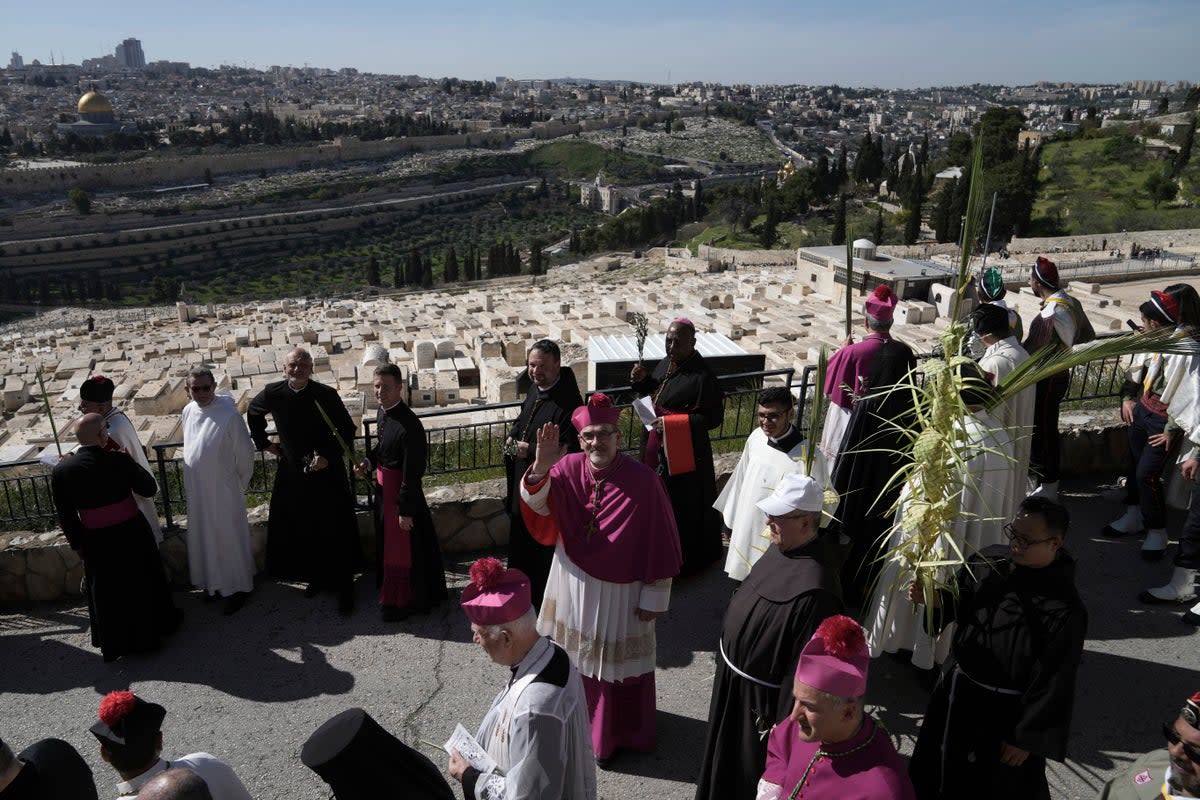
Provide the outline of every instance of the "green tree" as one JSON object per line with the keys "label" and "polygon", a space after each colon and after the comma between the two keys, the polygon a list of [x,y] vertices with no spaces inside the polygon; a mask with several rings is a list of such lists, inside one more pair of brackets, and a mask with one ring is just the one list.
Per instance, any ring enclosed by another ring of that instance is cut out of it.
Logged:
{"label": "green tree", "polygon": [[760,230],[759,244],[765,249],[770,249],[774,245],[777,238],[777,229],[779,221],[778,203],[773,196],[767,203],[765,218]]}
{"label": "green tree", "polygon": [[1025,123],[1025,118],[1018,108],[989,108],[981,117],[975,128],[975,135],[981,138],[983,170],[987,170],[998,164],[1013,160],[1018,155],[1018,136]]}
{"label": "green tree", "polygon": [[873,240],[876,245],[880,245],[884,243],[884,223],[883,208],[881,204],[878,209],[873,233],[874,237]]}
{"label": "green tree", "polygon": [[1163,115],[1168,113],[1169,105],[1169,97],[1165,95],[1160,98],[1156,111],[1156,115]]}
{"label": "green tree", "polygon": [[375,254],[372,254],[369,259],[366,272],[366,277],[368,285],[373,286],[381,286],[381,281],[378,260]]}
{"label": "green tree", "polygon": [[91,194],[81,188],[73,188],[68,193],[68,203],[79,215],[86,215],[91,212],[92,200]]}
{"label": "green tree", "polygon": [[1159,171],[1154,171],[1148,176],[1143,185],[1156,210],[1162,202],[1169,202],[1177,196],[1178,186],[1174,179]]}
{"label": "green tree", "polygon": [[909,213],[905,228],[905,244],[916,244],[920,236],[923,195],[923,182],[920,169],[915,174],[907,204],[907,209]]}
{"label": "green tree", "polygon": [[846,223],[847,201],[846,194],[840,195],[836,206],[831,238],[831,245],[841,245],[845,243],[846,239]]}
{"label": "green tree", "polygon": [[1197,119],[1193,116],[1187,129],[1185,130],[1179,151],[1174,155],[1173,168],[1174,175],[1179,175],[1189,162],[1194,144]]}
{"label": "green tree", "polygon": [[530,243],[530,274],[536,276],[545,273],[542,250],[544,246],[540,238],[534,237]]}
{"label": "green tree", "polygon": [[459,265],[455,247],[451,244],[447,249],[444,259],[443,268],[443,280],[447,283],[457,282],[459,278]]}

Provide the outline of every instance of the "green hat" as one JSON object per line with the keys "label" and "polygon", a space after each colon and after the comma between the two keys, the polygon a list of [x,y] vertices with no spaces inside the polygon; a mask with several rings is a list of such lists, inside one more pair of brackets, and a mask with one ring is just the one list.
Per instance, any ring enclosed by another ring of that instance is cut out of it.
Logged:
{"label": "green hat", "polygon": [[979,286],[979,290],[983,300],[989,302],[997,300],[1005,296],[1006,291],[1001,273],[996,268],[987,268],[980,277]]}

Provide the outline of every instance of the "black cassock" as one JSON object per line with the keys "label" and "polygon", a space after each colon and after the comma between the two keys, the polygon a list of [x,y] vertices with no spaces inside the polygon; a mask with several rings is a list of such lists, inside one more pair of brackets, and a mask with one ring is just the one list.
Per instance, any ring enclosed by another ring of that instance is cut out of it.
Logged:
{"label": "black cassock", "polygon": [[384,507],[383,494],[377,487],[375,511],[377,586],[382,582],[384,543],[384,514],[409,516],[414,520],[410,534],[411,562],[410,582],[413,609],[425,611],[446,599],[447,593],[443,564],[433,520],[421,486],[427,459],[427,443],[423,424],[410,408],[401,401],[386,411],[379,409],[377,415],[377,431],[378,441],[371,454],[372,466],[381,466],[403,472],[403,477],[398,488],[396,507],[389,509]]}
{"label": "black cassock", "polygon": [[911,348],[892,339],[884,343],[872,360],[868,381],[869,393],[855,401],[833,470],[833,487],[841,499],[835,518],[837,531],[849,537],[850,543],[842,574],[842,582],[846,604],[860,609],[869,598],[880,566],[878,559],[883,538],[893,522],[890,510],[902,487],[901,482],[886,488],[893,475],[909,460],[910,445],[895,427],[885,421],[895,421],[903,431],[911,428],[913,401],[911,390],[890,391],[916,364]]}
{"label": "black cassock", "polygon": [[174,605],[154,536],[145,518],[138,510],[124,521],[104,527],[86,527],[80,513],[131,500],[131,491],[148,498],[157,492],[153,476],[124,452],[109,451],[96,446],[85,446],[55,466],[50,482],[60,525],[71,546],[80,552],[85,565],[92,644],[100,648],[106,659],[157,648],[162,637],[176,629],[183,614]]}
{"label": "black cassock", "polygon": [[[764,771],[768,739],[761,733],[788,716],[793,706],[793,678],[799,654],[822,620],[843,610],[837,568],[831,566],[825,533],[808,544],[785,553],[772,544],[752,568],[731,599],[723,623],[709,713],[709,727],[696,795],[697,800],[754,800],[758,781]],[[728,662],[752,679],[738,675]]]}
{"label": "black cassock", "polygon": [[683,559],[680,575],[696,573],[722,556],[721,515],[713,506],[717,496],[714,464],[708,431],[720,427],[723,421],[724,397],[715,375],[699,352],[693,352],[673,373],[667,374],[672,361],[666,357],[658,363],[649,378],[633,384],[634,391],[652,396],[656,405],[667,413],[688,415],[696,470],[674,476],[669,473],[664,449],[659,450],[657,470],[663,478],[672,506],[679,533]]}
{"label": "black cassock", "polygon": [[[956,604],[949,592],[942,592],[944,613],[933,621],[939,630],[942,622],[957,621],[949,660],[930,702],[909,767],[918,798],[1050,798],[1045,772],[1045,759],[1062,760],[1065,756],[1074,699],[1076,675],[1086,633],[1087,614],[1074,584],[1075,560],[1065,551],[1048,567],[1036,570],[1012,564],[1005,545],[989,547],[971,565],[973,576],[964,568],[958,575],[959,598]],[[1021,767],[1008,767],[998,761],[1002,741],[1031,753]]]}
{"label": "black cassock", "polygon": [[[327,589],[347,589],[363,560],[355,520],[355,500],[350,489],[344,452],[315,405],[319,402],[347,446],[354,442],[355,426],[335,389],[310,380],[302,391],[294,392],[284,380],[267,385],[251,402],[246,419],[257,450],[263,450],[268,444],[266,414],[272,415],[281,448],[270,504],[266,553],[266,572],[279,579],[305,581]],[[316,472],[304,473],[305,462],[314,451],[329,462],[327,467]]]}
{"label": "black cassock", "polygon": [[568,452],[578,452],[580,448],[577,433],[571,422],[571,413],[583,403],[574,373],[565,368],[560,371],[559,380],[547,390],[541,391],[534,384],[526,397],[518,417],[509,433],[514,442],[526,442],[529,446],[529,458],[506,457],[506,506],[510,519],[508,567],[520,569],[530,578],[533,603],[535,607],[540,607],[555,547],[540,544],[533,539],[525,526],[520,508],[520,492],[517,484],[533,460],[537,432],[547,421],[559,425],[560,443],[566,446]]}

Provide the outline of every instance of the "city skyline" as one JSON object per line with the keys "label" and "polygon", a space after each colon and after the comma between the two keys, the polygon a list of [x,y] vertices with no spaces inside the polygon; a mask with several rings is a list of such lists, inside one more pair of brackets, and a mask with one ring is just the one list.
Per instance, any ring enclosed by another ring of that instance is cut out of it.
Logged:
{"label": "city skyline", "polygon": [[20,52],[28,66],[34,60],[74,63],[109,54],[126,38],[140,39],[148,61],[186,61],[195,66],[303,66],[431,77],[542,79],[572,77],[652,83],[687,82],[868,86],[905,88],[983,83],[1017,85],[1037,82],[1120,83],[1133,80],[1200,81],[1190,37],[1200,23],[1200,5],[1191,0],[1153,0],[1141,3],[1095,0],[1063,12],[1029,0],[983,5],[943,0],[918,0],[898,8],[884,0],[860,0],[852,18],[840,10],[772,1],[736,8],[711,0],[681,2],[614,0],[601,6],[569,8],[538,0],[510,9],[470,0],[426,10],[401,9],[375,0],[353,0],[337,8],[307,0],[246,5],[216,0],[184,23],[175,8],[134,0],[91,20],[95,8],[76,0],[63,0],[52,19],[42,18],[28,5],[13,10],[6,19],[3,50]]}

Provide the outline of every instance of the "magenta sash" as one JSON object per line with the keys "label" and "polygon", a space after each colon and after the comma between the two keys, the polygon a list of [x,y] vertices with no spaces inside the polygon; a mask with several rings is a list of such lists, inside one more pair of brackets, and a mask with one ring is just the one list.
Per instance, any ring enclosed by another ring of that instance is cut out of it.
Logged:
{"label": "magenta sash", "polygon": [[381,605],[404,607],[410,605],[413,600],[411,581],[412,555],[411,548],[411,530],[402,530],[399,524],[397,508],[397,498],[403,481],[404,471],[380,466],[376,469],[376,480],[382,491],[377,501],[381,503],[383,527],[381,533],[383,540],[381,572],[382,578],[379,601]]}
{"label": "magenta sash", "polygon": [[133,496],[129,495],[121,501],[100,507],[78,510],[81,523],[86,528],[92,530],[105,528],[125,522],[135,517],[140,512]]}

